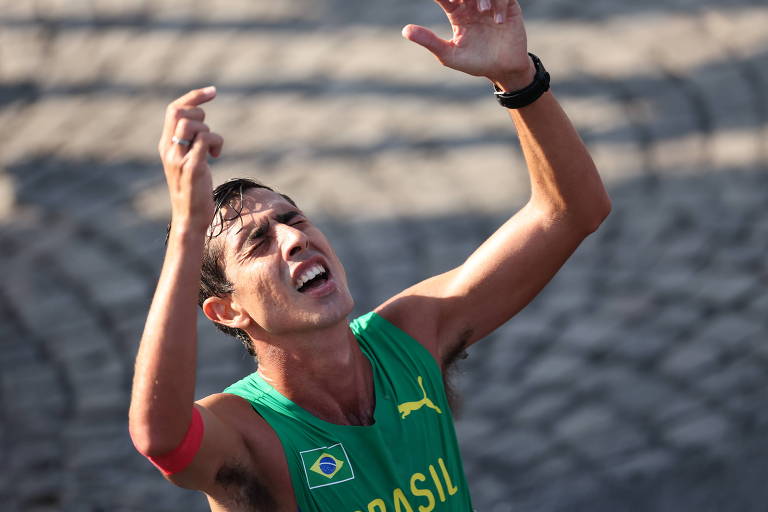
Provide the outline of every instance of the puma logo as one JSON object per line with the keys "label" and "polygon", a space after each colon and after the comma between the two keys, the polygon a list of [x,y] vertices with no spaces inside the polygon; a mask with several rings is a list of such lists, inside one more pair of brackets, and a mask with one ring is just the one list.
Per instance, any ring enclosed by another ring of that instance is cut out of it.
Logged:
{"label": "puma logo", "polygon": [[428,398],[423,386],[423,380],[421,376],[418,377],[418,384],[422,391],[423,395],[423,400],[407,402],[398,405],[398,410],[401,414],[401,419],[405,418],[412,412],[420,409],[425,406],[435,410],[438,414],[442,414],[441,409],[438,407]]}

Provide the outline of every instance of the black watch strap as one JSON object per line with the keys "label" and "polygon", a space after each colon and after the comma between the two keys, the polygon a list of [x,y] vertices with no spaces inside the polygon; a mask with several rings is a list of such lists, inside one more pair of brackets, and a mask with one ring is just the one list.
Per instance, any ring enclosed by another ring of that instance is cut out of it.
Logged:
{"label": "black watch strap", "polygon": [[536,55],[529,53],[535,68],[535,75],[532,83],[523,89],[511,92],[502,92],[494,83],[495,95],[499,104],[508,109],[518,109],[530,105],[542,96],[550,87],[550,75],[544,67],[541,61]]}

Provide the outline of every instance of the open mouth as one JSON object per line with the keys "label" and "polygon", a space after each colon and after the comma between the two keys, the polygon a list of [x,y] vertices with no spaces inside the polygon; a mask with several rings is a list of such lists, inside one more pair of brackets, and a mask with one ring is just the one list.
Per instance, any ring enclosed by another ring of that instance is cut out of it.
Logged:
{"label": "open mouth", "polygon": [[311,267],[302,273],[297,282],[296,289],[301,293],[303,293],[319,287],[327,282],[329,275],[328,270],[321,264],[316,264]]}

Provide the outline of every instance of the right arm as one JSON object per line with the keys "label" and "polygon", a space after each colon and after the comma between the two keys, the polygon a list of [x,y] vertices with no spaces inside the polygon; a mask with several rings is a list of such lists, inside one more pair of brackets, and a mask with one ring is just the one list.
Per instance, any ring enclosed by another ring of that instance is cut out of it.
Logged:
{"label": "right arm", "polygon": [[[197,106],[214,98],[215,88],[192,91],[169,105],[159,147],[171,199],[172,219],[164,262],[143,333],[136,360],[129,416],[129,431],[137,450],[148,457],[163,456],[174,450],[184,438],[191,421],[193,407],[197,407],[202,416],[205,434],[199,451],[189,471],[181,471],[181,482],[171,476],[170,480],[185,486],[202,487],[209,482],[224,456],[238,448],[232,430],[203,405],[194,405],[197,341],[197,300],[204,243],[213,214],[211,173],[207,163],[208,155],[220,155],[223,140],[219,135],[212,133],[204,123],[204,112]],[[193,142],[188,146],[172,142],[173,135]]]}

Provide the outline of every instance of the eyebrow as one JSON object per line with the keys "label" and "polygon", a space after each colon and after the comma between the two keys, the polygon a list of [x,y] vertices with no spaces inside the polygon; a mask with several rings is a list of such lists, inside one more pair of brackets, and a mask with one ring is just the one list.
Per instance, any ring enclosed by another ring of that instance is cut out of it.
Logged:
{"label": "eyebrow", "polygon": [[[245,232],[245,234],[238,237],[237,246],[236,245],[238,252],[243,246],[245,240],[259,238],[265,235],[269,228],[269,219],[264,217],[257,227],[255,227],[250,230]],[[284,224],[289,222],[297,216],[303,215],[299,210],[290,210],[286,212],[277,214],[273,218],[279,223]]]}
{"label": "eyebrow", "polygon": [[275,220],[279,223],[283,224],[287,223],[295,217],[302,214],[297,210],[290,210],[284,213],[275,215]]}

